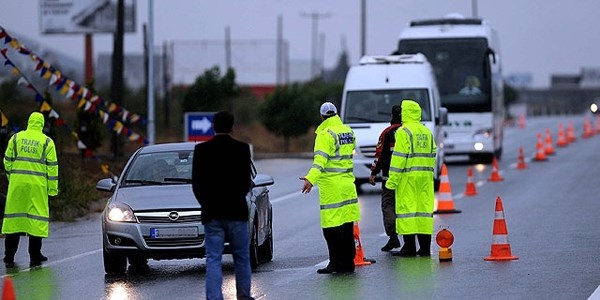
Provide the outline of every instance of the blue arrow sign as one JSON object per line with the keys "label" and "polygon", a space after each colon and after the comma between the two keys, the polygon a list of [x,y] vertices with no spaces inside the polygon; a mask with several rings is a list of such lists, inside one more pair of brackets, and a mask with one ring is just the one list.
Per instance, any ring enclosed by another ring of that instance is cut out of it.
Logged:
{"label": "blue arrow sign", "polygon": [[186,141],[205,141],[209,139],[214,136],[214,131],[212,127],[212,123],[215,112],[187,112],[185,114],[184,121],[185,135],[184,137]]}

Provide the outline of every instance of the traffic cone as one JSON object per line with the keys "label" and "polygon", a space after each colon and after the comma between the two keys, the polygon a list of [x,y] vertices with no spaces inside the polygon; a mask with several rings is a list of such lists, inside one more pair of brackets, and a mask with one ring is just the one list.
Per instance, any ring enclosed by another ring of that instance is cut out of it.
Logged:
{"label": "traffic cone", "polygon": [[544,161],[547,159],[546,156],[544,147],[542,139],[542,134],[540,133],[538,133],[537,138],[536,150],[536,154],[534,159],[537,161]]}
{"label": "traffic cone", "polygon": [[442,166],[442,170],[440,176],[440,183],[438,193],[437,209],[434,212],[434,214],[445,213],[460,213],[461,211],[454,208],[454,202],[452,198],[452,193],[446,166],[445,163]]}
{"label": "traffic cone", "polygon": [[521,113],[519,117],[519,127],[521,128],[525,128],[525,117],[523,113]]}
{"label": "traffic cone", "polygon": [[524,155],[523,148],[521,147],[519,147],[519,151],[518,160],[517,169],[526,169],[527,167],[527,166],[524,159]]}
{"label": "traffic cone", "polygon": [[569,143],[576,141],[576,137],[574,131],[573,122],[570,120],[568,124],[567,131],[567,139]]}
{"label": "traffic cone", "polygon": [[546,155],[553,155],[555,154],[555,150],[553,144],[553,142],[550,130],[548,127],[546,130],[545,142],[545,146],[544,150]]}
{"label": "traffic cone", "polygon": [[375,262],[374,260],[366,259],[365,258],[364,252],[360,239],[360,234],[359,229],[358,222],[354,222],[354,229],[353,231],[356,249],[356,251],[354,261],[355,266],[359,266],[368,265]]}
{"label": "traffic cone", "polygon": [[504,212],[501,198],[498,196],[496,201],[493,228],[493,233],[491,249],[491,255],[483,258],[487,261],[492,261],[515,260],[519,258],[512,255],[509,241],[508,240],[508,233],[507,228],[504,217]]}
{"label": "traffic cone", "polygon": [[2,295],[2,300],[15,300],[16,296],[12,280],[10,276],[6,276],[4,279]]}
{"label": "traffic cone", "polygon": [[473,174],[472,167],[468,167],[468,176],[465,193],[463,193],[467,196],[473,196],[478,194],[478,193],[475,186],[473,178]]}
{"label": "traffic cone", "polygon": [[593,126],[590,121],[588,117],[589,116],[585,116],[584,123],[584,128],[582,136],[584,138],[589,138],[593,136],[594,134]]}
{"label": "traffic cone", "polygon": [[596,133],[600,133],[600,115],[598,115],[597,118]]}
{"label": "traffic cone", "polygon": [[557,146],[562,147],[568,146],[568,141],[565,135],[564,128],[562,123],[559,123],[559,129],[558,133]]}
{"label": "traffic cone", "polygon": [[488,177],[488,181],[496,182],[498,181],[502,181],[503,179],[504,178],[499,175],[498,164],[497,159],[494,157],[492,161],[492,172],[489,178]]}

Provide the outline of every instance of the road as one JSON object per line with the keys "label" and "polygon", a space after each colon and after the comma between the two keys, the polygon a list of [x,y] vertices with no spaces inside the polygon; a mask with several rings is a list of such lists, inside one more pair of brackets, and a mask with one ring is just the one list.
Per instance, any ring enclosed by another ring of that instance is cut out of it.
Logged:
{"label": "road", "polygon": [[[461,213],[435,214],[435,232],[447,227],[454,234],[453,259],[449,262],[439,262],[438,256],[439,247],[433,242],[431,258],[399,258],[378,250],[386,242],[381,217],[379,187],[363,186],[365,192],[358,197],[361,207],[360,236],[365,257],[377,261],[371,265],[361,266],[352,275],[320,275],[315,271],[327,263],[327,251],[318,220],[318,193],[300,194],[301,183],[298,179],[310,168],[311,160],[303,158],[261,159],[256,162],[259,172],[273,175],[276,183],[271,189],[271,197],[274,207],[274,260],[261,266],[253,275],[252,294],[259,299],[598,299],[600,295],[596,290],[600,284],[600,219],[597,215],[600,211],[600,171],[598,167],[600,143],[600,134],[587,138],[582,137],[584,115],[528,118],[524,128],[508,127],[505,132],[504,153],[499,161],[498,172],[503,181],[489,181],[492,172],[491,165],[474,165],[460,157],[447,159],[449,182],[454,205]],[[150,272],[142,274],[131,272],[119,277],[105,276],[102,264],[100,215],[96,213],[71,223],[52,223],[50,237],[44,241],[43,251],[50,259],[40,268],[28,269],[27,240],[22,240],[16,259],[20,271],[9,274],[0,266],[4,278],[10,275],[18,299],[204,299],[205,260],[150,261]],[[498,196],[502,200],[511,252],[518,260],[492,262],[483,259],[491,254],[495,204]],[[570,121],[574,123],[577,140],[565,147],[555,147],[556,154],[547,156],[547,161],[534,161],[538,134],[550,128],[556,145],[558,123],[565,125]],[[225,295],[230,299],[236,294],[231,257],[225,257]],[[478,193],[474,196],[465,196],[468,167],[474,167],[473,179]],[[520,146],[524,151],[525,169],[516,169]]]}

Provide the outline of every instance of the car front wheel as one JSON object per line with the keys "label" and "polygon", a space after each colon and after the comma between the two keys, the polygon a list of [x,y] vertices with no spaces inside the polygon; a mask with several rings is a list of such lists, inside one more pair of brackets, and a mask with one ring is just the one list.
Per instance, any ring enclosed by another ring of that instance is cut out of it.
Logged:
{"label": "car front wheel", "polygon": [[127,264],[127,260],[126,256],[121,255],[114,253],[110,253],[105,249],[103,249],[103,258],[105,273],[112,275],[124,274],[126,270]]}
{"label": "car front wheel", "polygon": [[258,267],[259,263],[259,259],[258,254],[259,252],[257,240],[257,233],[256,235],[257,227],[255,223],[252,229],[252,232],[250,240],[250,248],[249,250],[250,262],[252,270],[256,269]]}

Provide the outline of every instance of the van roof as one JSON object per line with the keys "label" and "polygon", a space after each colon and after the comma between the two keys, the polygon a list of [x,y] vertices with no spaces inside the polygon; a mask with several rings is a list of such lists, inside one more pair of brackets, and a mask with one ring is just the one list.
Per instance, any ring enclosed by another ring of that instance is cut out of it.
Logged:
{"label": "van roof", "polygon": [[401,63],[399,64],[406,63],[415,63],[420,64],[428,62],[425,56],[425,55],[418,53],[414,54],[389,55],[363,56],[359,62],[360,65],[375,64],[390,64]]}

